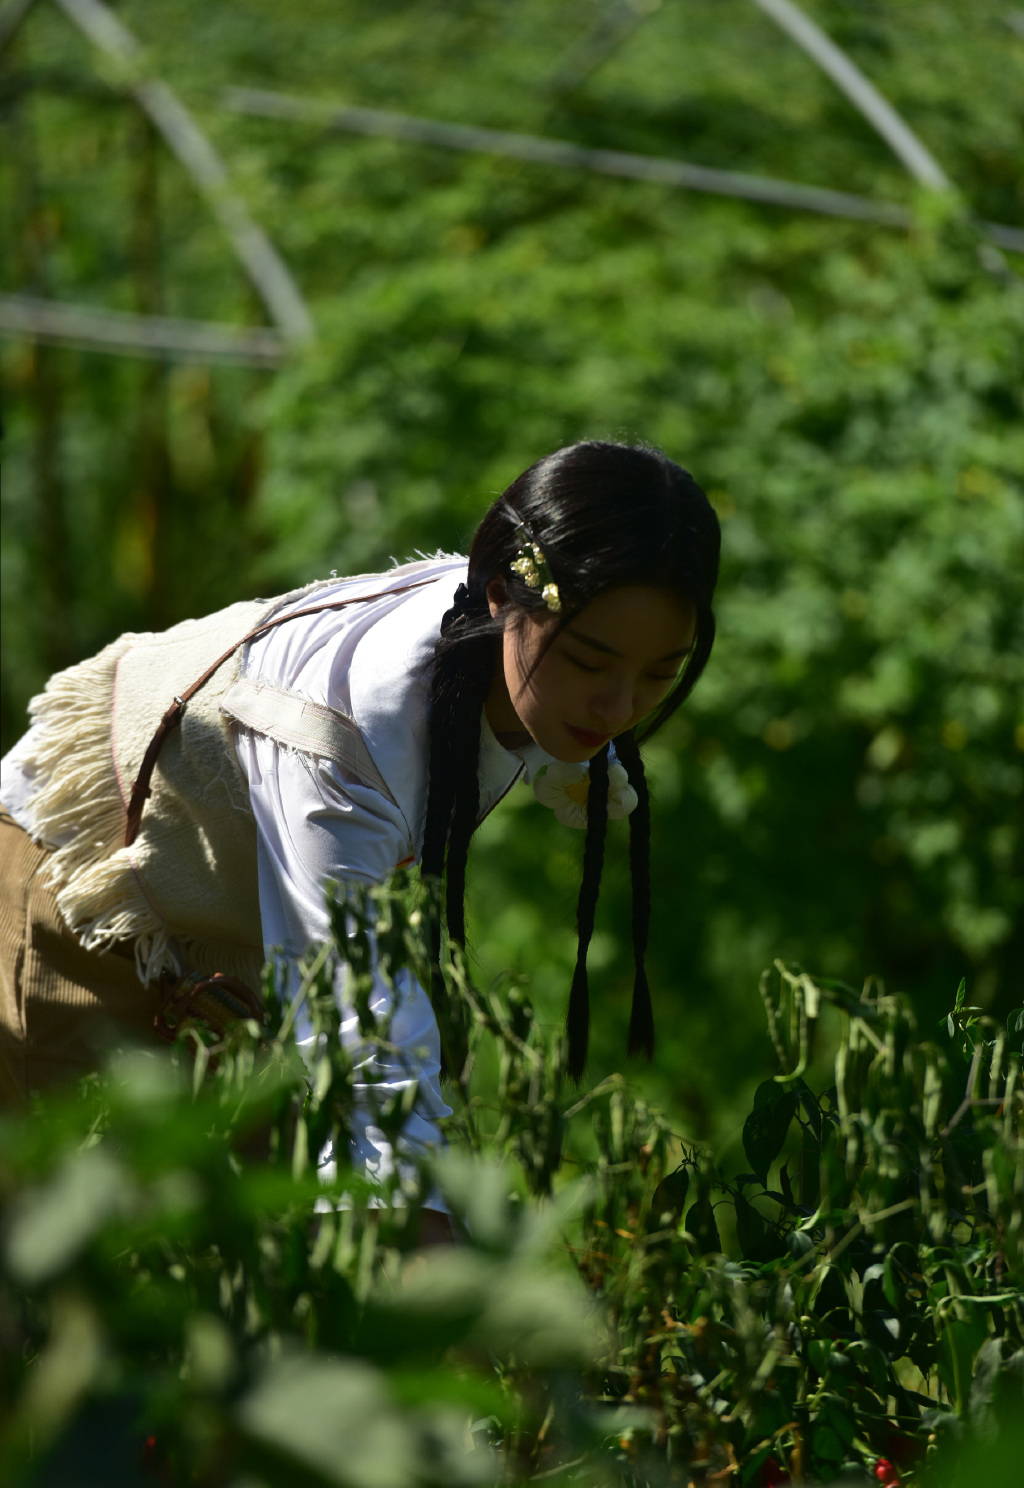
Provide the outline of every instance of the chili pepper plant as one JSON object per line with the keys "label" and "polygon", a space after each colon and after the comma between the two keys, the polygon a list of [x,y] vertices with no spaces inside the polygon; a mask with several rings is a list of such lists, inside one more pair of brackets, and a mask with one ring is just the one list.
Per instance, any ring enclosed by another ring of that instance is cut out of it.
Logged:
{"label": "chili pepper plant", "polygon": [[[398,1057],[370,1008],[374,959],[399,998],[407,971],[427,977],[426,936],[437,898],[406,873],[332,904],[333,938],[305,960],[297,987],[275,966],[265,972],[266,1024],[240,1023],[223,1036],[186,1021],[173,1051],[121,1050],[77,1091],[5,1120],[0,1137],[1,1476],[11,1486],[193,1485],[197,1488],[448,1488],[455,1484],[757,1485],[842,1482],[958,1488],[1012,1481],[1024,1390],[1024,1008],[997,1027],[959,993],[934,1038],[919,1032],[907,1001],[870,981],[859,991],[777,962],[760,982],[768,1030],[764,1075],[742,1128],[743,1170],[684,1138],[619,1075],[579,1090],[567,1079],[562,1034],[542,1025],[516,980],[480,991],[455,953],[440,1029],[446,1048],[459,1051],[446,1153],[402,1156],[389,1176],[372,1183],[348,1158],[358,1083],[383,1133],[397,1144],[416,1089],[375,1092],[366,1058],[375,1046]],[[457,1243],[425,1251],[419,1244],[423,1208],[448,1208]],[[347,977],[362,1042],[344,1043],[334,988]],[[315,1036],[300,1054],[293,1029],[303,1006]],[[831,1080],[814,1082],[824,1042],[835,1048]]]}

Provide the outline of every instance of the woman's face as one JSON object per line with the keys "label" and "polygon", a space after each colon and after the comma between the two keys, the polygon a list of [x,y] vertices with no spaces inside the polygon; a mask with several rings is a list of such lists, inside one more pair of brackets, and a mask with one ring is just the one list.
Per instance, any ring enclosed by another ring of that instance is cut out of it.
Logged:
{"label": "woman's face", "polygon": [[[640,722],[669,692],[695,636],[694,606],[671,590],[634,584],[609,591],[587,605],[551,640],[556,617],[534,611],[507,625],[502,639],[501,660],[486,710],[491,727],[499,737],[525,730],[538,745],[560,761],[581,763],[591,758],[609,739]],[[492,616],[501,614],[504,586],[497,580],[487,590]]]}

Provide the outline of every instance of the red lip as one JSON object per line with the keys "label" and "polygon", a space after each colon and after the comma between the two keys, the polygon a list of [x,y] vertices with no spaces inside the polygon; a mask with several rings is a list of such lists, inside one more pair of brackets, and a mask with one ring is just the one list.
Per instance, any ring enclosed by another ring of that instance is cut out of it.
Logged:
{"label": "red lip", "polygon": [[597,748],[603,745],[611,736],[597,733],[569,725],[566,725],[567,730],[578,743],[589,748]]}

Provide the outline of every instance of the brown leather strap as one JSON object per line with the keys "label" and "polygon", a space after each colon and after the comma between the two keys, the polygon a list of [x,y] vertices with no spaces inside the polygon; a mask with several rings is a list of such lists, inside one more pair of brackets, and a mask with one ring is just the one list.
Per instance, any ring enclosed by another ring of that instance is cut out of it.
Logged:
{"label": "brown leather strap", "polygon": [[151,778],[162,747],[168,735],[180,725],[186,705],[195,694],[240,647],[287,621],[325,611],[343,608],[349,605],[401,594],[437,581],[433,578],[418,581],[398,588],[326,603],[292,612],[263,623],[238,640],[204,671],[200,677],[176,697],[164,713],[144,755],[129,797],[124,845],[131,846],[137,837],[146,800],[151,794]]}

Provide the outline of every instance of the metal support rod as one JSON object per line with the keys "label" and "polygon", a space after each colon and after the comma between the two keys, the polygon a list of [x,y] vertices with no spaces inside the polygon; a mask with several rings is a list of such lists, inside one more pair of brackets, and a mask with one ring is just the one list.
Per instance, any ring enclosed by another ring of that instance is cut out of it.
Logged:
{"label": "metal support rod", "polygon": [[[901,204],[765,177],[708,168],[666,158],[591,149],[568,142],[358,107],[338,107],[325,102],[259,89],[231,87],[221,95],[225,108],[261,117],[318,123],[328,128],[367,135],[396,138],[455,150],[495,155],[645,181],[896,227],[912,225],[914,215]],[[980,227],[997,245],[1024,253],[1024,229],[981,222]]]}
{"label": "metal support rod", "polygon": [[5,0],[4,4],[0,5],[0,54],[12,39],[36,0]]}
{"label": "metal support rod", "polygon": [[222,94],[224,105],[234,111],[264,117],[321,123],[329,128],[368,135],[397,138],[457,150],[516,158],[539,164],[567,167],[751,200],[805,208],[820,212],[901,226],[911,222],[909,211],[899,204],[873,201],[851,194],[741,173],[714,169],[667,158],[585,147],[569,142],[358,107],[343,107],[260,89],[230,87]]}
{"label": "metal support rod", "polygon": [[159,359],[206,363],[212,361],[273,368],[284,362],[287,346],[279,332],[269,328],[252,328],[158,316],[144,316],[26,295],[0,295],[0,334],[9,338],[31,338],[97,351]]}
{"label": "metal support rod", "polygon": [[147,114],[195,183],[223,227],[238,258],[283,337],[291,344],[310,340],[314,334],[313,320],[292,275],[263,230],[255,223],[239,196],[232,189],[227,168],[216,150],[167,83],[144,76],[144,52],[139,42],[102,0],[54,0],[70,19],[99,50],[116,63],[124,78],[124,86]]}
{"label": "metal support rod", "polygon": [[791,0],[752,0],[755,4],[792,38],[833,81],[891,148],[915,180],[923,185],[939,190],[950,189],[951,182],[932,155],[901,116],[837,44]]}
{"label": "metal support rod", "polygon": [[660,8],[663,0],[616,0],[600,14],[590,29],[567,50],[545,88],[554,95],[566,94],[581,86],[635,30]]}

